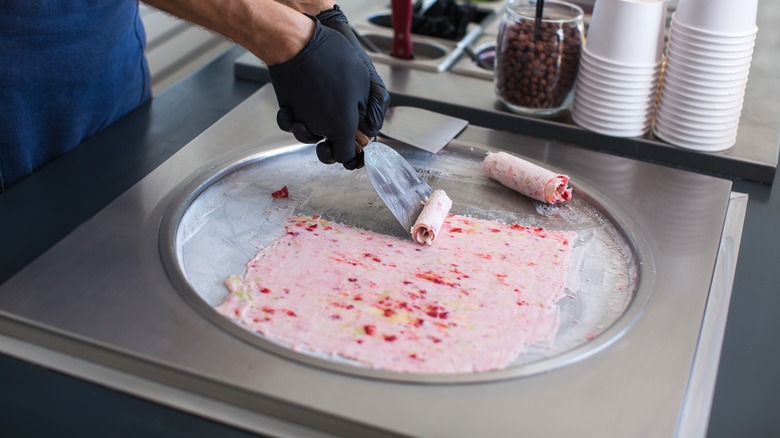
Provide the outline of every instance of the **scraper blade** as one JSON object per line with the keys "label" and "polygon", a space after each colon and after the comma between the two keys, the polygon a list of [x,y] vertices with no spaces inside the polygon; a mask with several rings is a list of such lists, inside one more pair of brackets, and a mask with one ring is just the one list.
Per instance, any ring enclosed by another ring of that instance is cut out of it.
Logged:
{"label": "scraper blade", "polygon": [[423,208],[424,203],[433,191],[408,162],[396,151],[385,144],[374,141],[363,148],[365,168],[370,181],[376,192],[405,230],[409,232]]}

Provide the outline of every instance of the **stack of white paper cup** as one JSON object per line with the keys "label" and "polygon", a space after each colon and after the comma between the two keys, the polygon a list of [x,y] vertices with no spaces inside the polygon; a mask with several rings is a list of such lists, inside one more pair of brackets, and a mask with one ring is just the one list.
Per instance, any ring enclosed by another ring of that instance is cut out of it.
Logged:
{"label": "stack of white paper cup", "polygon": [[735,143],[757,30],[756,22],[757,0],[743,0],[736,2],[725,0],[679,0],[676,12],[672,16],[668,46],[666,50],[666,64],[653,131],[657,137],[673,145],[694,150],[713,152],[731,148]]}
{"label": "stack of white paper cup", "polygon": [[641,136],[650,130],[653,118],[663,57],[666,8],[664,0],[597,0],[594,5],[585,44],[583,48],[572,110],[572,118],[579,125],[592,131],[611,136],[624,137]]}

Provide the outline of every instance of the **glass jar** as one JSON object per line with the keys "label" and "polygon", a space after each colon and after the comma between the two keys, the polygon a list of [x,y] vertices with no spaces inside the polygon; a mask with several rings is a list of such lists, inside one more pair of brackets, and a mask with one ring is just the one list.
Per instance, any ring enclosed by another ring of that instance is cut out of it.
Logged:
{"label": "glass jar", "polygon": [[543,116],[554,116],[567,109],[571,104],[578,70],[584,35],[583,12],[581,8],[569,3],[554,1],[545,1],[542,18],[536,22],[536,3],[525,0],[508,0],[500,22],[496,46],[494,82],[497,97],[511,111],[524,114]]}

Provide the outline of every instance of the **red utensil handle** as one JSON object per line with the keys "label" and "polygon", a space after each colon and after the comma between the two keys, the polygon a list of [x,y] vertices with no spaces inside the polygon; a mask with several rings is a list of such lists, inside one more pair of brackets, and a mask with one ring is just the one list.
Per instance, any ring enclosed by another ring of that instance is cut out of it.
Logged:
{"label": "red utensil handle", "polygon": [[412,0],[391,0],[393,32],[394,34],[391,55],[398,58],[405,59],[413,59],[413,47],[411,37],[412,7]]}

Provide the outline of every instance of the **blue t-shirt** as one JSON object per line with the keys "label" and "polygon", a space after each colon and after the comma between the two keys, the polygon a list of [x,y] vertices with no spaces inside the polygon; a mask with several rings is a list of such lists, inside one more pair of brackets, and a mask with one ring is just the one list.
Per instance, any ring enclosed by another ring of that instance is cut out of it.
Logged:
{"label": "blue t-shirt", "polygon": [[145,35],[136,0],[1,0],[0,5],[0,192],[4,191],[34,171],[93,135],[150,98],[149,72],[144,55]]}

